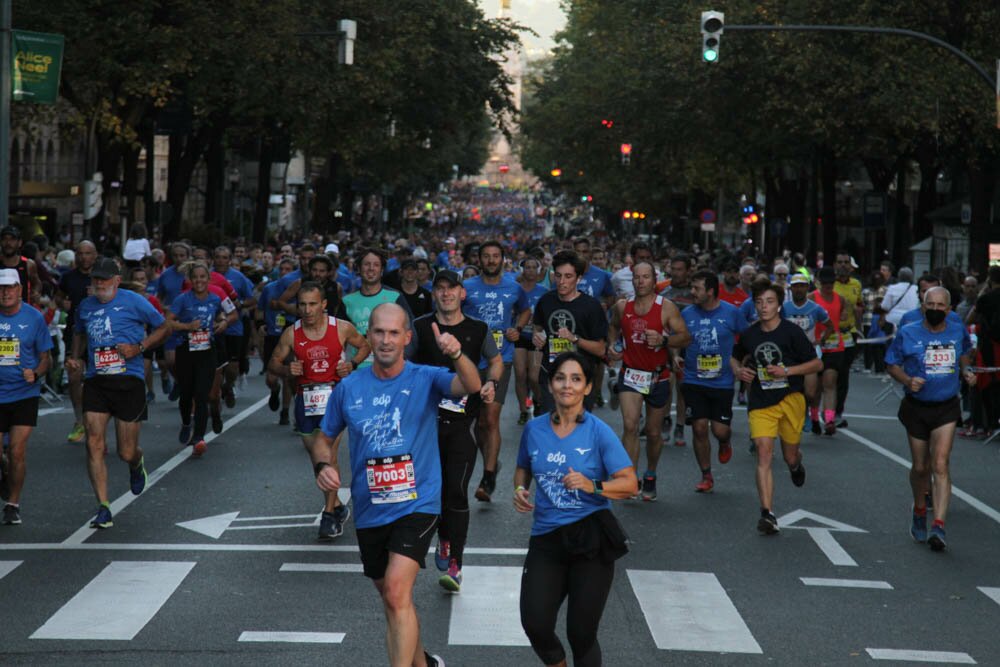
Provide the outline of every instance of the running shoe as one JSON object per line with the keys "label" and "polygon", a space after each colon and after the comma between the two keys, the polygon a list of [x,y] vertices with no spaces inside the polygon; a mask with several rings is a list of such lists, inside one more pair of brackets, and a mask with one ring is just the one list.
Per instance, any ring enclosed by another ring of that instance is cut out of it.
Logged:
{"label": "running shoe", "polygon": [[236,402],[234,390],[231,385],[223,388],[223,396],[224,402],[227,408],[234,408]]}
{"label": "running shoe", "polygon": [[178,400],[180,391],[179,385],[175,382],[173,382],[169,391],[168,400],[172,402]]}
{"label": "running shoe", "polygon": [[934,511],[934,506],[933,497],[932,493],[928,492],[929,493],[925,493],[925,505],[928,511]]}
{"label": "running shoe", "polygon": [[930,535],[927,541],[930,547],[934,551],[941,551],[945,550],[947,545],[946,542],[945,531],[942,525],[933,524],[930,530]]}
{"label": "running shoe", "polygon": [[491,497],[495,490],[495,475],[491,476],[484,474],[481,481],[475,492],[476,499],[482,502],[491,502]]}
{"label": "running shoe", "polygon": [[920,516],[913,512],[910,530],[911,537],[917,542],[923,543],[927,541],[928,537],[926,522],[926,516]]}
{"label": "running shoe", "polygon": [[134,468],[130,467],[130,488],[133,495],[138,495],[142,493],[146,485],[148,477],[144,464],[144,457],[142,457],[137,467]]}
{"label": "running shoe", "polygon": [[192,456],[200,458],[202,456],[207,452],[207,444],[204,439],[200,439],[193,445]]}
{"label": "running shoe", "polygon": [[757,447],[755,442],[751,439],[748,451],[751,455],[755,455],[757,451]]}
{"label": "running shoe", "polygon": [[721,464],[726,464],[731,460],[733,453],[733,449],[731,443],[721,443],[719,446],[718,455],[718,459]]}
{"label": "running shoe", "polygon": [[836,431],[836,424],[832,421],[827,421],[824,426],[824,434],[828,436],[835,435]]}
{"label": "running shoe", "polygon": [[811,432],[816,435],[821,435],[822,431],[822,427],[819,420],[814,420],[810,419],[811,425]]}
{"label": "running shoe", "polygon": [[518,425],[522,425],[526,424],[529,419],[529,413],[526,411],[521,411],[518,421]]}
{"label": "running shoe", "polygon": [[213,433],[218,434],[222,433],[223,427],[223,421],[220,413],[213,411],[211,415],[211,425]]}
{"label": "running shoe", "polygon": [[191,424],[182,424],[178,437],[179,443],[185,446],[190,444],[192,433],[192,428]]}
{"label": "running shoe", "polygon": [[290,425],[288,409],[284,409],[280,412],[278,425],[285,426]]}
{"label": "running shoe", "polygon": [[757,524],[757,530],[763,535],[774,535],[780,532],[776,517],[771,513],[767,513],[766,515],[762,515]]}
{"label": "running shoe", "polygon": [[684,437],[684,427],[682,424],[678,423],[674,429],[674,446],[681,447],[687,446]]}
{"label": "running shoe", "polygon": [[664,417],[663,425],[663,429],[665,432],[669,432],[673,425],[673,418],[669,415]]}
{"label": "running shoe", "polygon": [[342,528],[340,532],[336,531],[334,514],[331,512],[322,511],[318,533],[318,540],[323,541],[328,541],[342,534]]}
{"label": "running shoe", "polygon": [[146,400],[147,404],[151,404],[155,402],[155,394],[151,391],[147,391],[146,394]]}
{"label": "running shoe", "polygon": [[435,564],[438,570],[443,572],[447,571],[451,560],[450,551],[450,540],[440,540],[437,548],[435,551]]}
{"label": "running shoe", "polygon": [[278,411],[280,404],[280,384],[276,384],[270,391],[270,394],[268,404],[269,409],[273,412]]}
{"label": "running shoe", "polygon": [[448,566],[446,573],[439,578],[439,585],[446,590],[455,593],[460,593],[462,582],[462,573],[460,568],[458,567],[456,559],[451,559]]}
{"label": "running shoe", "polygon": [[616,383],[614,378],[609,378],[608,382],[609,398],[609,402],[611,410],[618,410],[620,403]]}
{"label": "running shoe", "polygon": [[105,529],[113,526],[112,514],[109,506],[101,503],[95,516],[90,523],[91,528]]}
{"label": "running shoe", "polygon": [[836,427],[841,428],[848,428],[848,421],[841,415],[837,415],[835,421]]}
{"label": "running shoe", "polygon": [[657,497],[656,483],[657,479],[655,473],[651,473],[647,472],[642,478],[641,495],[642,500],[647,501],[654,501]]}
{"label": "running shoe", "polygon": [[696,485],[695,491],[699,493],[708,493],[712,492],[714,485],[714,480],[711,474],[703,475],[701,482]]}
{"label": "running shoe", "polygon": [[425,651],[425,660],[427,663],[428,667],[446,667],[444,661],[440,656],[436,655],[431,655]]}
{"label": "running shoe", "polygon": [[160,367],[161,381],[161,386],[162,394],[166,395],[170,394],[171,390],[171,380],[169,374],[164,370]]}
{"label": "running shoe", "polygon": [[804,485],[806,473],[804,465],[800,462],[796,468],[790,470],[791,480],[796,487],[800,487]]}
{"label": "running shoe", "polygon": [[739,405],[747,405],[747,399],[746,392],[742,390],[738,391],[738,396],[737,400]]}
{"label": "running shoe", "polygon": [[2,523],[5,525],[20,525],[22,522],[19,511],[19,506],[18,506],[9,503],[4,506],[3,511]]}
{"label": "running shoe", "polygon": [[334,529],[337,537],[342,534],[346,523],[350,516],[350,510],[349,506],[345,504],[342,504],[334,508],[333,512],[334,520]]}
{"label": "running shoe", "polygon": [[70,442],[79,442],[83,440],[86,434],[85,427],[81,423],[76,423],[73,427],[66,439]]}

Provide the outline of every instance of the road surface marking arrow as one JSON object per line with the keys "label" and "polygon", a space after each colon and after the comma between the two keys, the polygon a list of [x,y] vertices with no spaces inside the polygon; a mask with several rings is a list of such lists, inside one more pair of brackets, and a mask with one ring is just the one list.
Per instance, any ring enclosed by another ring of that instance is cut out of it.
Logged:
{"label": "road surface marking arrow", "polygon": [[[839,544],[832,535],[832,531],[860,533],[864,533],[868,531],[801,509],[797,509],[779,518],[778,523],[781,528],[801,529],[806,531],[828,559],[835,565],[846,566],[857,566],[856,562]],[[821,525],[818,526],[794,524],[806,521]]]}
{"label": "road surface marking arrow", "polygon": [[[177,523],[177,526],[190,530],[214,539],[219,539],[226,530],[260,530],[317,526],[320,520],[320,513],[293,515],[245,517],[238,518],[240,513],[235,511]],[[297,519],[310,519],[309,523],[265,523],[260,525],[240,526],[232,526],[238,522],[266,522],[295,520]],[[338,494],[342,503],[347,504],[350,499],[350,489],[341,489]]]}

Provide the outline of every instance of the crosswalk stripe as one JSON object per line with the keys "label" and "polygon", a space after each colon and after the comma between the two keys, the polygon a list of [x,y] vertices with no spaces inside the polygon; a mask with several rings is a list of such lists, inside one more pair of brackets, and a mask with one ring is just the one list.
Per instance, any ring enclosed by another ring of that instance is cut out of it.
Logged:
{"label": "crosswalk stripe", "polygon": [[982,586],[977,589],[998,604],[1000,604],[1000,588],[994,587],[982,587]]}
{"label": "crosswalk stripe", "polygon": [[629,569],[627,574],[656,645],[658,649],[761,654],[762,650],[716,577],[711,573],[635,570]]}
{"label": "crosswalk stripe", "polygon": [[318,632],[289,632],[267,631],[243,631],[237,641],[244,642],[272,642],[295,643],[342,643],[345,637],[345,633]]}
{"label": "crosswalk stripe", "polygon": [[310,572],[341,573],[348,572],[355,573],[359,573],[363,572],[363,565],[354,563],[349,564],[337,563],[283,563],[278,571],[283,572]]}
{"label": "crosswalk stripe", "polygon": [[800,577],[801,582],[808,586],[833,587],[854,588],[865,588],[891,590],[894,588],[888,582],[877,580],[835,579],[837,578],[820,578]]}
{"label": "crosswalk stripe", "polygon": [[132,561],[116,561],[111,563],[31,635],[31,639],[70,639],[131,640],[148,623],[181,583],[194,566],[196,562]]}
{"label": "crosswalk stripe", "polygon": [[922,662],[964,664],[978,664],[969,654],[962,652],[929,651],[902,649],[886,649],[866,648],[866,652],[875,660],[889,660],[907,662]]}
{"label": "crosswalk stripe", "polygon": [[464,566],[462,594],[452,597],[448,644],[453,645],[503,646],[530,646],[529,642],[521,627],[519,606],[521,567],[479,566]]}
{"label": "crosswalk stripe", "polygon": [[8,574],[18,567],[24,561],[0,561],[0,579],[2,579]]}

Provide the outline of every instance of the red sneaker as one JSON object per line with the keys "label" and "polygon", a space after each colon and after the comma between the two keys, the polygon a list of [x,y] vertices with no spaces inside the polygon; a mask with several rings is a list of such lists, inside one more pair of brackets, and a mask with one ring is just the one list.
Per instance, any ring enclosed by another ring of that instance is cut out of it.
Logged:
{"label": "red sneaker", "polygon": [[695,490],[699,493],[709,493],[713,491],[714,485],[714,481],[712,475],[704,475],[700,483],[696,485]]}
{"label": "red sneaker", "polygon": [[200,457],[207,452],[207,446],[206,442],[202,439],[197,442],[193,445],[193,457]]}
{"label": "red sneaker", "polygon": [[721,464],[726,464],[731,460],[733,453],[733,449],[731,443],[727,443],[723,444],[720,444],[718,452],[718,459]]}

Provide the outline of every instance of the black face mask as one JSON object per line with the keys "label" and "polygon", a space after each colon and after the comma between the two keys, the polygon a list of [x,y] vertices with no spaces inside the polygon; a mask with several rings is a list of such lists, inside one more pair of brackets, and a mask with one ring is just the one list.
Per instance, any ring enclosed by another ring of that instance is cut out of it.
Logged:
{"label": "black face mask", "polygon": [[946,311],[940,310],[926,310],[924,314],[925,318],[930,325],[936,327],[944,322],[947,314]]}

